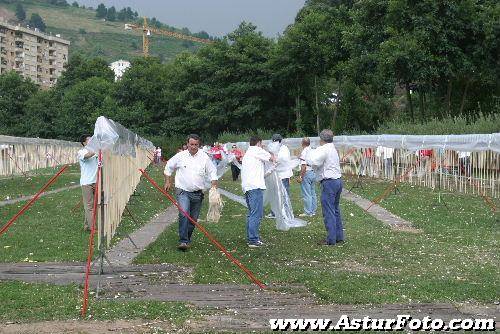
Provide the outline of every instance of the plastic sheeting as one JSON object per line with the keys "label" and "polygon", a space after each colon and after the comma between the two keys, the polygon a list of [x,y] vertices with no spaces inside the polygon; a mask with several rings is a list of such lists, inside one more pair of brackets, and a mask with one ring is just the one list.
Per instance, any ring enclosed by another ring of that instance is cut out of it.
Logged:
{"label": "plastic sheeting", "polygon": [[294,218],[293,210],[289,196],[281,180],[278,175],[274,165],[270,163],[266,165],[266,174],[265,179],[266,189],[264,193],[264,205],[269,205],[275,216],[277,230],[287,231],[291,228],[302,227],[307,225],[307,222]]}
{"label": "plastic sheeting", "polygon": [[[500,133],[495,133],[491,134],[448,135],[374,135],[352,136],[334,136],[334,144],[341,147],[366,148],[375,148],[379,146],[415,151],[423,149],[435,149],[452,150],[465,152],[492,151],[500,154]],[[290,148],[301,148],[301,138],[288,138],[283,141]],[[319,137],[311,137],[311,146],[315,147],[319,146]]]}
{"label": "plastic sheeting", "polygon": [[[307,222],[294,218],[293,210],[290,199],[286,190],[278,176],[276,166],[270,162],[265,165],[265,175],[266,190],[264,193],[264,204],[270,206],[271,210],[275,213],[276,227],[278,230],[287,231],[291,228],[307,226]],[[241,165],[237,160],[234,154],[228,153],[230,154],[223,153],[221,161],[217,164],[217,174],[219,178],[227,171],[231,163],[234,163],[237,167],[241,169]],[[267,150],[271,153],[277,156],[280,148],[280,143],[274,142],[267,145]],[[288,163],[290,168],[295,168],[299,163],[299,159],[291,159]]]}
{"label": "plastic sheeting", "polygon": [[137,135],[120,124],[101,115],[96,121],[93,135],[87,147],[89,149],[95,152],[101,151],[110,151],[114,154],[121,155],[129,155],[135,157],[136,153],[136,145],[149,151],[151,151],[155,149],[154,145],[149,141]]}

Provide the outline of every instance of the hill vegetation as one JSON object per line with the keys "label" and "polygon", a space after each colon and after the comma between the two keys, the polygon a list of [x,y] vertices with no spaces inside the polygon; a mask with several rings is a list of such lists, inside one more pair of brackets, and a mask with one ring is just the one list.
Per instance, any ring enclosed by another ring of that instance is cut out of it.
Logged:
{"label": "hill vegetation", "polygon": [[[278,40],[267,38],[253,24],[243,22],[236,30],[211,44],[202,46],[195,52],[185,52],[177,55],[173,61],[166,63],[155,57],[134,59],[120,82],[114,82],[113,74],[103,59],[87,57],[83,52],[72,57],[66,71],[52,90],[42,92],[34,84],[11,73],[0,76],[0,133],[21,136],[74,139],[81,133],[91,132],[96,118],[101,114],[109,117],[156,143],[169,147],[188,133],[196,132],[210,140],[221,136],[228,138],[258,130],[263,135],[277,130],[284,134],[315,135],[320,128],[329,127],[339,134],[390,132],[444,134],[500,131],[500,71],[498,50],[500,39],[500,6],[493,1],[463,0],[459,2],[384,0],[352,1],[310,0],[298,14],[296,20]],[[102,45],[105,54],[108,39],[128,38],[127,34],[116,34],[117,22],[106,22],[99,25],[93,41]],[[82,18],[79,27],[90,31],[95,25],[85,26],[96,19]],[[48,30],[55,18],[45,13]],[[65,8],[69,11],[79,8]]]}
{"label": "hill vegetation", "polygon": [[[92,8],[77,7],[78,3],[71,5],[64,0],[0,0],[0,15],[12,23],[20,23],[19,17],[15,15],[19,10],[19,5],[23,7],[24,17],[29,20],[23,22],[27,25],[33,14],[38,14],[45,24],[45,32],[55,34],[61,34],[63,38],[71,41],[70,55],[77,54],[87,57],[100,57],[110,62],[120,59],[130,60],[142,54],[142,33],[124,29],[124,21],[110,21],[96,16],[96,10]],[[198,47],[197,43],[160,36],[151,36],[150,54],[157,57],[166,62],[174,59],[177,54],[186,51],[195,51]],[[159,23],[162,27],[182,31],[172,27]],[[139,16],[134,15],[134,22]],[[153,23],[158,26],[156,18]],[[120,14],[121,8],[116,15]]]}

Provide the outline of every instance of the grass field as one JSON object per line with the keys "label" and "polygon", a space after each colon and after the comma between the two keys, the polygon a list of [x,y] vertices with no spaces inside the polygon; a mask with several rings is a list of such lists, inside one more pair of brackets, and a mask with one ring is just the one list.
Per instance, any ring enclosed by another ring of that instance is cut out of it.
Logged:
{"label": "grass field", "polygon": [[[445,199],[452,212],[443,207],[432,209],[433,197],[427,188],[401,186],[402,194],[390,197],[381,203],[393,212],[412,222],[422,233],[397,232],[378,221],[350,202],[342,201],[342,210],[346,231],[347,243],[332,247],[315,245],[317,241],[326,235],[320,215],[310,220],[309,226],[284,232],[276,231],[274,220],[264,219],[260,233],[267,246],[259,249],[249,249],[246,244],[245,231],[246,208],[226,199],[221,221],[217,224],[205,224],[209,231],[264,282],[273,285],[295,283],[304,284],[323,302],[345,304],[440,302],[458,302],[489,303],[499,299],[498,286],[500,275],[498,253],[499,230],[481,198],[465,195],[447,195]],[[89,236],[80,229],[83,214],[81,208],[73,214],[69,210],[81,198],[80,189],[75,189],[43,198],[4,235],[0,237],[0,262],[42,261],[84,261]],[[81,287],[75,286],[61,287],[43,284],[27,284],[16,282],[1,282],[0,288],[0,315],[0,320],[23,321],[78,318],[81,296]],[[173,224],[144,252],[137,258],[137,263],[169,263],[195,267],[195,283],[249,283],[248,279],[212,245],[199,231],[195,232],[193,247],[187,252],[177,251],[177,225]],[[168,318],[180,322],[193,315],[192,310],[177,303],[131,303],[121,304],[92,300],[90,313],[94,319]],[[121,237],[139,227],[168,205],[157,191],[143,180],[129,205],[138,223],[126,216],[118,229]],[[369,198],[375,197],[386,185],[382,182],[367,182],[362,194]],[[296,213],[300,212],[301,202],[299,185],[292,182],[292,199]],[[0,215],[4,221],[18,210],[19,204],[0,208]],[[241,193],[240,185],[225,178],[221,183],[223,188]],[[152,166],[149,171],[155,180],[162,183],[161,171]],[[206,215],[206,200],[201,218]]]}
{"label": "grass field", "polygon": [[[4,235],[0,236],[0,262],[19,262],[82,261],[86,259],[88,244],[88,233],[83,231],[83,208],[79,204],[82,196],[80,187],[40,198],[27,212],[16,221]],[[144,179],[138,186],[136,192],[137,196],[133,196],[128,205],[134,219],[128,216],[124,216],[116,235],[114,241],[118,240],[148,221],[158,212],[167,207],[166,203]],[[0,180],[0,198],[4,198],[8,194],[19,193],[29,195],[36,193],[32,186],[38,189],[51,175],[35,176],[29,181],[20,176],[12,179]],[[1,222],[5,223],[19,211],[26,202],[21,202],[16,204],[0,207]],[[79,176],[78,167],[72,167],[66,179],[57,182],[49,189],[55,189],[63,186],[68,182],[78,182]],[[155,168],[150,168],[150,174],[161,183],[162,177],[161,172]],[[16,184],[23,186],[16,188]]]}
{"label": "grass field", "polygon": [[[46,168],[27,173],[26,177],[17,175],[12,177],[0,177],[0,201],[17,198],[23,196],[34,195],[54,174],[58,172],[61,166],[54,168]],[[60,175],[60,176],[48,190],[52,190],[73,185],[78,185],[80,176],[79,167],[75,165],[71,165],[67,170]]]}
{"label": "grass field", "polygon": [[[70,54],[79,54],[91,57],[100,56],[110,62],[120,59],[130,60],[135,57],[142,56],[142,33],[124,29],[124,22],[109,22],[95,18],[95,11],[81,8],[55,6],[34,0],[23,3],[28,18],[34,13],[39,13],[47,26],[46,33],[61,34],[63,38],[71,41]],[[165,61],[171,60],[178,54],[184,51],[192,51],[200,46],[195,42],[183,41],[161,36],[152,36],[150,43],[150,54],[159,57]],[[10,11],[12,17],[15,12],[15,5],[0,3],[0,7]]]}
{"label": "grass field", "polygon": [[[424,231],[418,234],[393,231],[352,203],[345,201],[341,203],[347,238],[347,244],[332,247],[316,246],[317,241],[326,236],[320,215],[310,220],[311,225],[286,232],[276,231],[273,220],[265,219],[261,227],[261,236],[266,244],[265,248],[249,249],[246,244],[245,223],[246,208],[227,199],[222,218],[218,224],[210,224],[206,227],[263,281],[274,284],[287,283],[303,283],[323,301],[337,303],[355,303],[460,302],[470,301],[489,302],[499,299],[497,287],[500,277],[498,253],[498,227],[479,199],[472,196],[450,196],[448,204],[462,214],[444,213],[432,210],[427,188],[416,188],[412,192],[402,195],[392,209],[395,213],[406,212],[402,216]],[[247,278],[218,251],[199,233],[195,235],[192,249],[185,253],[176,251],[177,237],[177,227],[173,226],[136,259],[139,263],[164,262],[195,266],[195,281],[200,283],[227,282],[241,283],[248,282]],[[292,196],[295,212],[300,212],[301,204],[299,186],[292,183]],[[239,185],[227,180],[221,183],[229,190],[238,191]],[[380,189],[374,184],[374,191]],[[470,222],[470,217],[478,217]]]}

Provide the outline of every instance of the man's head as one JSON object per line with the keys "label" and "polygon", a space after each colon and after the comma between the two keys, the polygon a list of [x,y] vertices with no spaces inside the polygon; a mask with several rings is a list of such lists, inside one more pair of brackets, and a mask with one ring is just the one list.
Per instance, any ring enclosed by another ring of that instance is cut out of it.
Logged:
{"label": "man's head", "polygon": [[252,136],[250,139],[250,146],[257,146],[262,147],[262,139],[260,137],[256,136]]}
{"label": "man's head", "polygon": [[195,155],[198,151],[200,146],[201,140],[201,138],[196,134],[190,134],[187,139],[187,148],[189,152],[191,155]]}
{"label": "man's head", "polygon": [[310,146],[310,139],[308,137],[304,137],[303,139],[302,137],[302,147],[304,148]]}
{"label": "man's head", "polygon": [[320,144],[322,145],[328,143],[332,143],[333,141],[334,134],[333,134],[332,130],[328,129],[325,129],[321,131],[319,136],[320,138]]}
{"label": "man's head", "polygon": [[237,145],[235,144],[233,144],[232,147],[233,151],[235,149],[237,149]]}
{"label": "man's head", "polygon": [[80,136],[80,140],[79,142],[83,145],[81,146],[86,146],[90,140],[92,136],[87,134],[85,134]]}
{"label": "man's head", "polygon": [[280,134],[276,133],[277,134],[273,134],[271,139],[273,143],[274,142],[277,142],[282,143],[280,142],[284,139],[283,138]]}

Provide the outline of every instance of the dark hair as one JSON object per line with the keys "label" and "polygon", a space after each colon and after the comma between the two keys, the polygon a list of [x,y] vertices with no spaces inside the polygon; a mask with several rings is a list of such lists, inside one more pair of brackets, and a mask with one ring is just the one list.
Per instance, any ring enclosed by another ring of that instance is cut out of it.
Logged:
{"label": "dark hair", "polygon": [[80,140],[79,141],[82,145],[83,147],[86,140],[88,137],[92,137],[93,136],[88,134],[84,134],[80,136]]}
{"label": "dark hair", "polygon": [[262,140],[260,137],[256,136],[252,136],[250,139],[250,146],[254,146],[258,144],[257,143],[261,142]]}
{"label": "dark hair", "polygon": [[189,142],[190,139],[193,139],[201,143],[201,139],[199,135],[195,134],[189,134],[187,138],[187,142]]}

